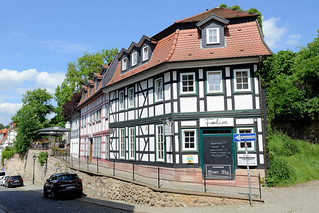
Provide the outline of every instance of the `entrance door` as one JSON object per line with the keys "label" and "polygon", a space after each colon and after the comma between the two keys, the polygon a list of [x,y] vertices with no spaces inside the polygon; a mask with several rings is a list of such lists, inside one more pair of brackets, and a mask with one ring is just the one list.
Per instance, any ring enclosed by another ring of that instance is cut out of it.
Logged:
{"label": "entrance door", "polygon": [[94,140],[90,139],[90,162],[92,162],[92,158],[93,148],[93,141]]}
{"label": "entrance door", "polygon": [[207,179],[234,179],[234,160],[235,162],[234,156],[233,133],[233,129],[201,129],[201,146],[202,154],[201,158],[202,168],[205,173]]}

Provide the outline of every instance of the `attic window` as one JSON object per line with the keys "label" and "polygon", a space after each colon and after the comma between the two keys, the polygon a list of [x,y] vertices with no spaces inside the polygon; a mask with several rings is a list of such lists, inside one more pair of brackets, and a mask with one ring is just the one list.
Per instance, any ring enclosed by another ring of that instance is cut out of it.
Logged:
{"label": "attic window", "polygon": [[135,66],[137,63],[137,52],[133,52],[131,57],[132,61],[132,66]]}
{"label": "attic window", "polygon": [[127,58],[126,57],[122,59],[122,71],[126,70],[127,68]]}
{"label": "attic window", "polygon": [[148,58],[148,46],[145,46],[143,49],[143,61],[147,60]]}
{"label": "attic window", "polygon": [[206,30],[206,34],[207,44],[218,44],[220,43],[220,39],[219,28],[207,28]]}

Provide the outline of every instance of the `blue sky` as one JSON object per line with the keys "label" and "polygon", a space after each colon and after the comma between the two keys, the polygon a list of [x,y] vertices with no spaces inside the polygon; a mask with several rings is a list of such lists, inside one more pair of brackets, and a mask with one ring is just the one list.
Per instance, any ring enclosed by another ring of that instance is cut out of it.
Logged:
{"label": "blue sky", "polygon": [[85,51],[93,53],[102,49],[120,48],[128,48],[132,41],[138,42],[143,35],[152,36],[174,23],[174,21],[192,16],[225,3],[229,6],[238,5],[243,9],[257,8],[263,14],[263,28],[266,42],[274,52],[288,49],[294,51],[312,41],[317,35],[319,17],[317,13],[319,6],[319,0],[307,0],[294,2],[286,0],[277,1],[271,0],[220,1],[198,0],[163,0],[159,1],[145,0],[123,0],[119,1],[93,0],[0,0],[0,123],[7,124],[11,122],[11,118],[21,106],[22,95],[28,90],[39,88],[45,88],[53,94],[56,86],[61,84],[67,71],[67,63],[76,61]]}

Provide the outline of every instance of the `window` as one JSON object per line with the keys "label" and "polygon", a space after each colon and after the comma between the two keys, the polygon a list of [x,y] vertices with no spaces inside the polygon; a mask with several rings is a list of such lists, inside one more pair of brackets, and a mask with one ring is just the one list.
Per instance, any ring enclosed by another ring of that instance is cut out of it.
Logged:
{"label": "window", "polygon": [[93,157],[97,158],[101,158],[101,137],[94,137],[93,150]]}
{"label": "window", "polygon": [[180,93],[183,94],[192,94],[196,93],[195,86],[195,73],[181,73],[180,76],[180,82],[181,80],[180,87]]}
{"label": "window", "polygon": [[119,110],[124,110],[125,106],[124,101],[124,91],[120,91],[119,94]]}
{"label": "window", "polygon": [[148,58],[148,46],[145,46],[143,49],[143,61],[147,60]]}
{"label": "window", "polygon": [[133,52],[131,56],[132,62],[132,66],[135,66],[137,63],[137,52]]}
{"label": "window", "polygon": [[135,158],[135,129],[136,128],[132,127],[130,128],[129,129],[129,159],[134,160]]}
{"label": "window", "polygon": [[120,140],[119,143],[119,157],[121,158],[125,158],[125,130],[126,129],[122,128],[118,131],[120,131],[119,140]]}
{"label": "window", "polygon": [[[238,128],[237,131],[237,133],[241,133],[239,134],[246,133],[252,133],[254,132],[253,128]],[[250,151],[255,151],[255,142],[253,141],[248,141],[246,142],[247,144],[247,150]],[[237,147],[238,151],[245,151],[245,143],[244,141],[242,142],[238,142]]]}
{"label": "window", "polygon": [[207,74],[207,92],[210,93],[214,93],[221,92],[223,91],[222,86],[222,72],[220,71],[208,71]]}
{"label": "window", "polygon": [[134,88],[132,87],[133,88],[129,88],[128,91],[128,107],[130,108],[134,107]]}
{"label": "window", "polygon": [[236,92],[241,91],[250,91],[250,73],[249,69],[235,69],[234,72],[235,90]]}
{"label": "window", "polygon": [[157,161],[164,161],[164,138],[163,125],[157,125],[156,128],[156,153]]}
{"label": "window", "polygon": [[122,59],[122,71],[126,70],[127,68],[127,58],[126,57]]}
{"label": "window", "polygon": [[163,100],[163,83],[162,78],[158,78],[160,79],[156,79],[155,82],[155,101],[159,101]]}
{"label": "window", "polygon": [[197,134],[196,129],[183,129],[182,132],[182,151],[197,151]]}
{"label": "window", "polygon": [[220,43],[219,30],[219,28],[207,28],[206,30],[206,34],[207,44],[216,44]]}

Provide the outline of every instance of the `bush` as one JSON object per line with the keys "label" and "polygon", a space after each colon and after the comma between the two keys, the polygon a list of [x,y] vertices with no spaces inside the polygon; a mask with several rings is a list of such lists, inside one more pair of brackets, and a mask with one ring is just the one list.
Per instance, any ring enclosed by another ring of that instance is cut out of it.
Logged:
{"label": "bush", "polygon": [[48,154],[47,152],[40,152],[38,157],[38,161],[42,167],[46,162],[47,162]]}
{"label": "bush", "polygon": [[273,157],[270,162],[268,173],[267,182],[269,186],[274,186],[287,185],[287,184],[295,179],[295,172],[294,168],[291,167],[284,158],[274,157]]}
{"label": "bush", "polygon": [[4,164],[4,159],[9,159],[13,157],[15,153],[15,149],[12,147],[6,147],[2,152],[2,157],[1,162],[3,166]]}

